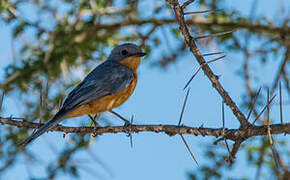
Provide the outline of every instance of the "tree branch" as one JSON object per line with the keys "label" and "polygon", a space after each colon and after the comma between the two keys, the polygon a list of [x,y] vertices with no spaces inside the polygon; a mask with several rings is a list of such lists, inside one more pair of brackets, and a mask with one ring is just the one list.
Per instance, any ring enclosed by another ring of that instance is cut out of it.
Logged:
{"label": "tree branch", "polygon": [[[197,136],[205,136],[224,137],[225,139],[229,139],[234,141],[240,139],[246,139],[255,136],[262,136],[267,135],[267,131],[268,127],[267,125],[261,126],[253,126],[247,129],[228,129],[218,128],[191,127],[187,126],[167,125],[133,125],[129,127],[121,126],[112,126],[100,127],[94,128],[96,127],[72,127],[58,125],[49,131],[55,131],[67,133],[72,133],[89,134],[93,133],[97,135],[100,135],[108,133],[127,133],[128,131],[137,133],[140,132],[152,132],[159,133],[163,132],[170,136],[178,134],[191,134]],[[37,129],[43,124],[24,121],[13,120],[12,118],[0,118],[0,123],[3,125],[7,124],[8,125],[24,128],[32,128]],[[284,134],[282,133],[290,134],[290,123],[285,123],[283,124],[274,124],[270,125],[271,130],[271,134]]]}
{"label": "tree branch", "polygon": [[246,128],[250,126],[252,125],[247,121],[247,120],[245,116],[240,110],[237,106],[236,104],[228,94],[220,83],[218,79],[218,76],[215,75],[211,69],[206,63],[205,65],[206,62],[202,54],[197,47],[196,43],[194,39],[190,34],[185,21],[182,8],[180,6],[177,0],[173,0],[171,4],[172,4],[176,19],[179,25],[180,31],[182,32],[185,41],[188,46],[200,65],[203,65],[202,69],[206,75],[212,83],[213,86],[218,92],[220,94],[224,101],[230,108],[240,123],[242,128]]}
{"label": "tree branch", "polygon": [[273,94],[277,87],[280,79],[281,74],[284,72],[285,72],[285,68],[287,64],[288,62],[289,64],[290,52],[290,47],[287,47],[286,45],[286,49],[285,54],[282,61],[278,71],[276,74],[276,78],[275,76],[271,90],[271,95]]}
{"label": "tree branch", "polygon": [[[275,34],[282,34],[280,35],[286,34],[290,31],[290,27],[284,26],[286,27],[279,27],[271,25],[252,24],[242,23],[232,22],[228,22],[220,20],[216,21],[208,20],[204,19],[192,18],[193,19],[189,19],[185,20],[185,24],[199,26],[205,25],[208,26],[216,26],[225,28],[238,29],[246,29],[250,30],[254,32],[258,32],[260,33],[264,31],[265,32]],[[150,18],[152,19],[140,20],[134,20],[119,22],[111,24],[101,24],[95,27],[90,27],[84,31],[93,31],[93,32],[97,31],[101,29],[108,29],[121,28],[121,27],[137,25],[139,26],[143,25],[152,24],[162,26],[160,25],[172,24],[176,23],[176,19],[162,19]],[[80,30],[81,33],[83,30]]]}
{"label": "tree branch", "polygon": [[230,166],[232,166],[233,163],[236,155],[241,145],[242,141],[243,140],[236,140],[234,144],[231,153],[230,151],[230,155],[228,161]]}

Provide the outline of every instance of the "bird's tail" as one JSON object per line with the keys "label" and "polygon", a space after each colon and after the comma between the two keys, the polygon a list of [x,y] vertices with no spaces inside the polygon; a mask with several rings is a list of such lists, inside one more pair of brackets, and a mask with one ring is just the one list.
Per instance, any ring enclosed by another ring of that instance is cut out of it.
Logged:
{"label": "bird's tail", "polygon": [[20,148],[23,148],[31,142],[40,136],[51,128],[53,128],[55,126],[65,118],[65,114],[60,111],[60,112],[55,115],[52,119],[45,124],[43,125],[35,132],[22,142],[19,145]]}

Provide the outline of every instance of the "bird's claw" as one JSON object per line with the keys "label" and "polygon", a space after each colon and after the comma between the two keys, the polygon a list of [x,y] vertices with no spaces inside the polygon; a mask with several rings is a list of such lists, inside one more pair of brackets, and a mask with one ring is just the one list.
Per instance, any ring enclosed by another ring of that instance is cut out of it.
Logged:
{"label": "bird's claw", "polygon": [[[93,131],[96,131],[97,128],[101,126],[97,123],[96,119],[98,119],[99,115],[100,114],[96,114],[93,118],[91,115],[88,115],[92,122],[93,126],[94,126]],[[96,137],[98,135],[95,133],[96,132],[92,133],[92,137]]]}

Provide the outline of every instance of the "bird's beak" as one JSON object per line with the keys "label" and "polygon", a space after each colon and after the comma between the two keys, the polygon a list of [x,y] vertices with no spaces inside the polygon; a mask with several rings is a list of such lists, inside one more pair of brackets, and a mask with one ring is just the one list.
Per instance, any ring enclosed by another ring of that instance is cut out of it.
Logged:
{"label": "bird's beak", "polygon": [[146,55],[148,53],[143,52],[139,52],[134,55],[134,56],[138,57],[142,57]]}

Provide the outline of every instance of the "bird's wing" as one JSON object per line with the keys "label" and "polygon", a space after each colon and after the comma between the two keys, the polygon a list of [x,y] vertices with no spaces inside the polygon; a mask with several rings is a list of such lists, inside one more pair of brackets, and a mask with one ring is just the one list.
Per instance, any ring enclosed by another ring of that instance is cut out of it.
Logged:
{"label": "bird's wing", "polygon": [[126,88],[130,85],[134,78],[134,74],[131,70],[126,67],[119,64],[107,61],[96,68],[74,89],[72,91],[68,96],[65,101],[62,108],[66,110],[70,110],[97,99],[106,95],[115,93],[120,91]]}

